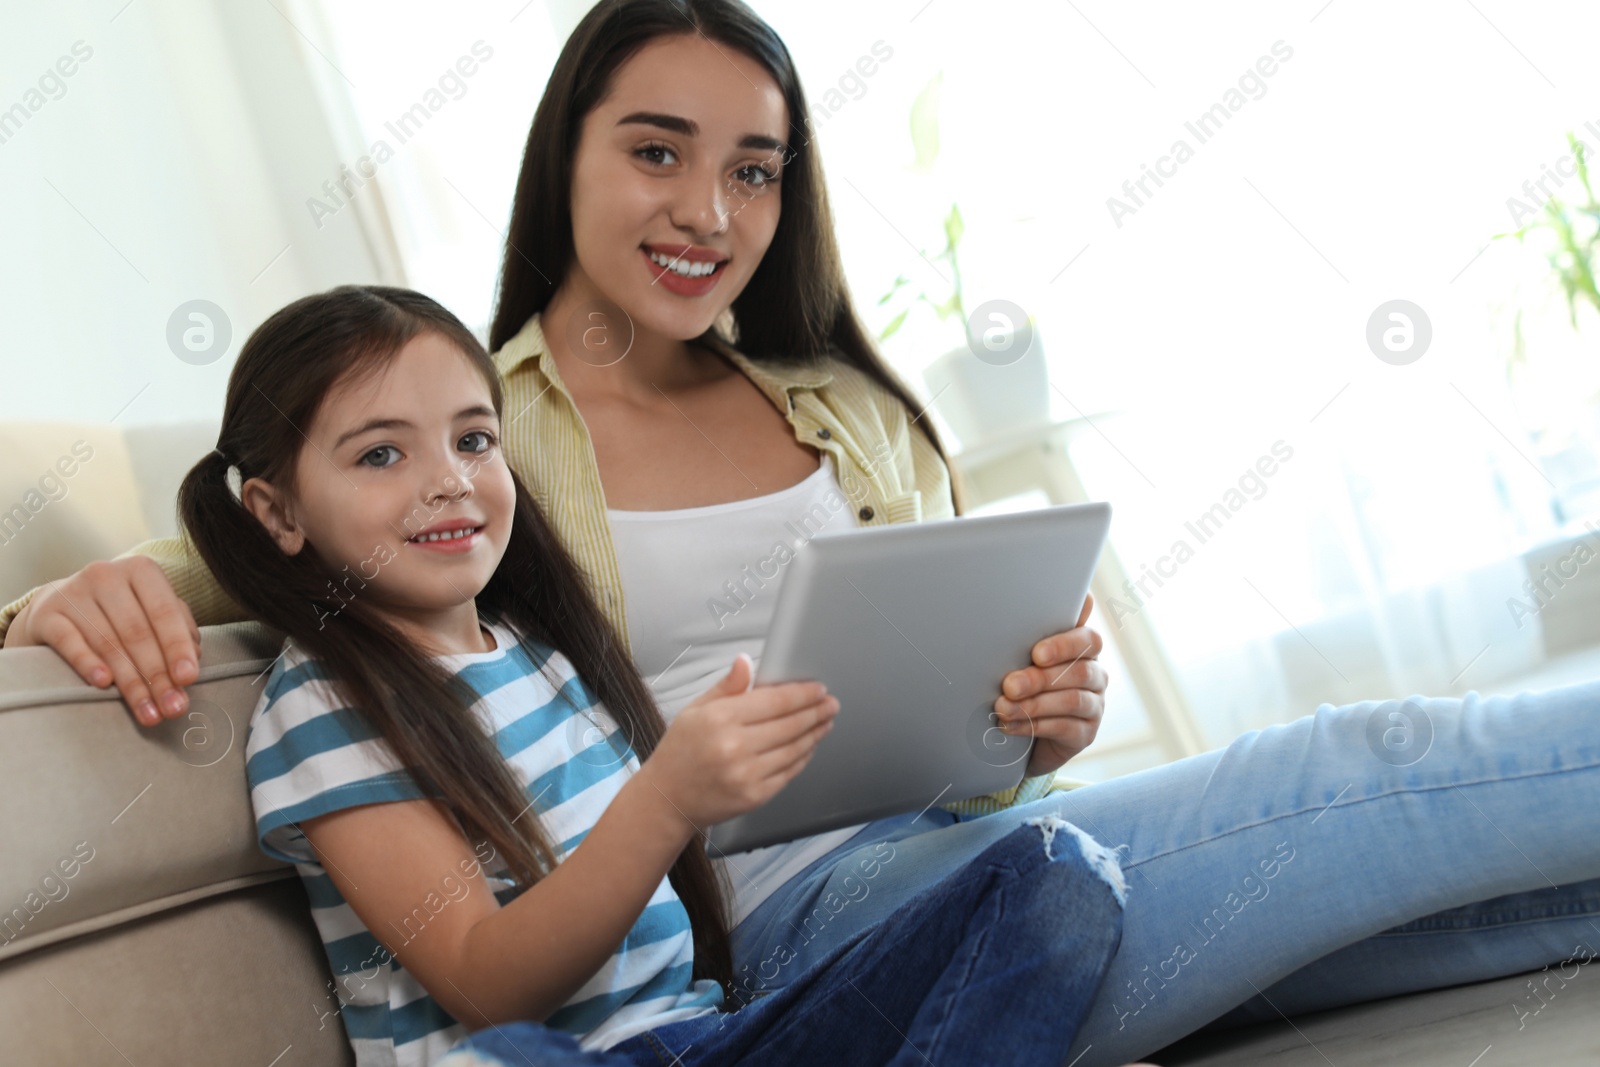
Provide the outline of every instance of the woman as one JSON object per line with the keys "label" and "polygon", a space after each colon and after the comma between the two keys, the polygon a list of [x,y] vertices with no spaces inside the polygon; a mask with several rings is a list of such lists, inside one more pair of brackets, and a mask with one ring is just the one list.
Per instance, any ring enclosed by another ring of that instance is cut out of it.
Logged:
{"label": "woman", "polygon": [[[532,125],[516,195],[490,344],[507,390],[506,452],[583,566],[669,718],[740,650],[757,653],[772,600],[756,569],[807,515],[858,526],[949,517],[956,509],[944,453],[913,400],[872,350],[845,289],[805,101],[783,42],[746,8],[729,0],[622,0],[597,6],[566,42]],[[1575,943],[1600,944],[1600,749],[1586,716],[1600,698],[1600,684],[1511,697],[1411,698],[1404,713],[1432,727],[1431,750],[1411,766],[1393,766],[1367,738],[1389,726],[1396,702],[1363,701],[1244,735],[1226,748],[1097,785],[1049,793],[1051,774],[1094,739],[1106,682],[1086,604],[1076,629],[1040,638],[1032,664],[1008,675],[994,709],[1038,741],[1019,789],[732,858],[735,983],[747,998],[768,993],[1029,818],[1061,816],[1120,850],[1130,885],[1121,947],[1066,1062],[1117,1064],[1149,1053],[1243,1004],[1227,1021],[1294,1012],[1523,971],[1570,957]],[[178,543],[142,545],[133,558],[92,565],[26,604],[6,643],[50,643],[93,684],[117,684],[142,722],[181,714],[201,625],[242,617]]]}

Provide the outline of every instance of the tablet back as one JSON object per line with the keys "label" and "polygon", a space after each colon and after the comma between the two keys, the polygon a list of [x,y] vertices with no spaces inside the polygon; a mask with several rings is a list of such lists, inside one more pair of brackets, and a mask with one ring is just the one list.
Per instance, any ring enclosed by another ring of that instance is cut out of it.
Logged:
{"label": "tablet back", "polygon": [[818,534],[785,567],[755,679],[757,685],[813,678],[824,682],[841,703],[835,724],[803,771],[764,806],[712,827],[707,838],[713,857],[1014,787],[1023,776],[1032,739],[1002,734],[991,718],[1003,675],[1031,664],[1031,648],[1040,638],[1075,626],[1109,527],[1110,504],[1094,502],[1020,512]]}

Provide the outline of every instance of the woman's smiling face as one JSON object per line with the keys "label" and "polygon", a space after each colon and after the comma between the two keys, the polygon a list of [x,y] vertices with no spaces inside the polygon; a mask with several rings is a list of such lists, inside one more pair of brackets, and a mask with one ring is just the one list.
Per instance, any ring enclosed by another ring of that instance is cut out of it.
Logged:
{"label": "woman's smiling face", "polygon": [[774,236],[780,214],[782,165],[792,154],[787,146],[788,110],[779,86],[763,66],[742,53],[691,33],[654,39],[616,70],[609,95],[585,117],[573,165],[572,214],[579,293],[595,293],[623,309],[637,326],[680,340],[700,336],[745,288]]}

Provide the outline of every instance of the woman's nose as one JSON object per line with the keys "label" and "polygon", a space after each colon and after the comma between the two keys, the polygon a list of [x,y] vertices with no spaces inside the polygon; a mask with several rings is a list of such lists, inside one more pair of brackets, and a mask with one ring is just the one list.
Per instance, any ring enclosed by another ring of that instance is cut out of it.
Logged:
{"label": "woman's nose", "polygon": [[698,235],[716,235],[724,232],[729,224],[728,195],[720,175],[695,175],[685,180],[673,213],[675,224]]}

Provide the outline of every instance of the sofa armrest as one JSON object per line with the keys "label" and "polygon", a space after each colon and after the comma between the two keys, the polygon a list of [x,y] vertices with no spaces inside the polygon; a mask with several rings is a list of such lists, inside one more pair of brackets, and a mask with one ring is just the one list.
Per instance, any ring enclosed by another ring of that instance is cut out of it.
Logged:
{"label": "sofa armrest", "polygon": [[267,671],[282,646],[281,637],[256,622],[202,628],[200,680],[188,689],[192,707],[186,716],[149,729],[137,726],[115,690],[89,687],[50,648],[0,649],[0,809],[13,814],[0,831],[0,961],[179,902],[225,892],[285,868],[258,850],[244,770],[245,735]]}

